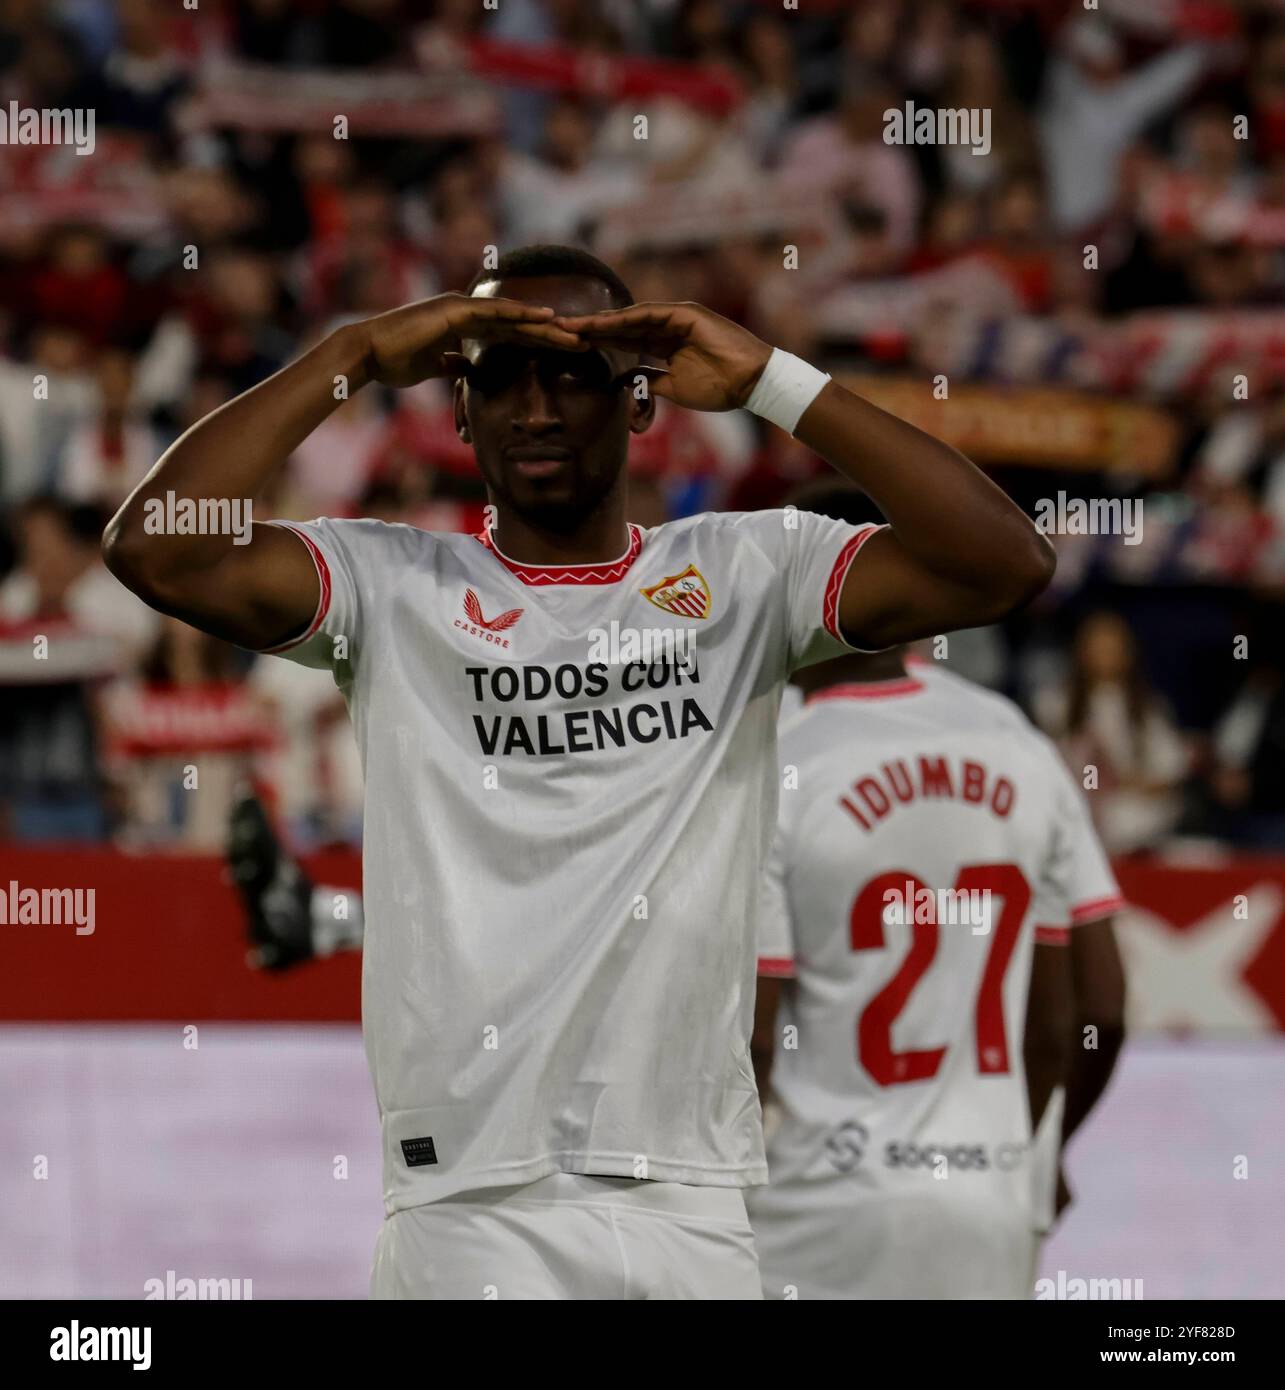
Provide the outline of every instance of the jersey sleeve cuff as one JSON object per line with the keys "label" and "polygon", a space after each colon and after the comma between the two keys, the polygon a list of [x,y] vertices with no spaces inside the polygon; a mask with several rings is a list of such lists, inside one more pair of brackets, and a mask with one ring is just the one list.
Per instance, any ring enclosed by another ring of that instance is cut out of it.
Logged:
{"label": "jersey sleeve cuff", "polygon": [[1075,925],[1108,917],[1125,906],[1125,900],[1120,894],[1082,902],[1071,908],[1071,922]]}
{"label": "jersey sleeve cuff", "polygon": [[282,643],[266,648],[259,649],[262,654],[280,654],[299,646],[315,635],[328,614],[331,602],[332,590],[331,572],[325,556],[311,537],[305,531],[287,522],[276,521],[269,523],[295,535],[302,541],[313,561],[319,581],[319,595],[317,607],[311,622],[302,633]]}
{"label": "jersey sleeve cuff", "polygon": [[759,956],[757,962],[757,975],[772,978],[793,978],[795,973],[795,963],[792,957],[765,957]]}
{"label": "jersey sleeve cuff", "polygon": [[1070,942],[1070,928],[1066,926],[1053,926],[1037,925],[1035,929],[1034,938],[1036,945],[1055,946],[1067,946]]}
{"label": "jersey sleeve cuff", "polygon": [[823,595],[822,615],[824,628],[834,638],[848,648],[855,651],[873,650],[854,647],[844,636],[839,626],[839,607],[842,590],[852,563],[862,546],[878,531],[887,529],[887,523],[880,525],[871,524],[851,536],[840,550],[832,568]]}

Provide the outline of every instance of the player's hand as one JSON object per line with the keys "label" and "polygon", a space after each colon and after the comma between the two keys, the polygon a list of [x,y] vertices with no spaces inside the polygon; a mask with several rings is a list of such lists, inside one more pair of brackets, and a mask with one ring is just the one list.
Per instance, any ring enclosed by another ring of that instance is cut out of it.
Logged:
{"label": "player's hand", "polygon": [[516,342],[563,351],[585,350],[585,345],[574,333],[554,324],[554,309],[503,298],[483,298],[448,292],[365,320],[360,326],[366,337],[366,365],[369,379],[394,387],[408,387],[433,377],[461,375],[468,367],[462,352],[463,341]]}
{"label": "player's hand", "polygon": [[770,356],[771,347],[740,326],[696,303],[646,303],[589,315],[557,316],[552,322],[593,346],[615,348],[664,361],[665,371],[643,366],[637,370],[650,379],[652,392],[687,408],[714,412],[743,407]]}

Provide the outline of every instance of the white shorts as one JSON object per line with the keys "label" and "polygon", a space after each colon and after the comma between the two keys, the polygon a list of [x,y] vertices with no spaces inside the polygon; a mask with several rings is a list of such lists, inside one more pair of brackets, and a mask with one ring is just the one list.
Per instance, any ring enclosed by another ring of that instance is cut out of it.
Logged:
{"label": "white shorts", "polygon": [[767,1299],[1031,1299],[1041,1239],[1019,1204],[980,1199],[946,1200],[884,1192],[846,1203],[820,1202],[805,1192],[782,1193],[769,1188],[756,1191],[750,1206]]}
{"label": "white shorts", "polygon": [[471,1192],[395,1213],[386,1219],[377,1242],[371,1284],[372,1299],[761,1299],[763,1295],[753,1237],[740,1189],[558,1173],[526,1185]]}

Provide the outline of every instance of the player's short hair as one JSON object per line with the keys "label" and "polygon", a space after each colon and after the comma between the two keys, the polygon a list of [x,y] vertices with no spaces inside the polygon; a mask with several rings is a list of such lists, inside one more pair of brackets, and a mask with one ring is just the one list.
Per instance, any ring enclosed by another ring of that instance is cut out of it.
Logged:
{"label": "player's short hair", "polygon": [[611,293],[612,307],[623,308],[633,304],[634,298],[629,288],[615,271],[592,254],[577,248],[554,244],[536,244],[515,249],[502,255],[494,268],[479,271],[468,286],[467,293],[471,295],[479,286],[504,279],[567,276],[593,279],[605,284]]}
{"label": "player's short hair", "polygon": [[835,479],[822,478],[796,487],[785,497],[785,503],[803,510],[855,525],[884,522],[884,518],[875,504],[866,493],[854,486]]}

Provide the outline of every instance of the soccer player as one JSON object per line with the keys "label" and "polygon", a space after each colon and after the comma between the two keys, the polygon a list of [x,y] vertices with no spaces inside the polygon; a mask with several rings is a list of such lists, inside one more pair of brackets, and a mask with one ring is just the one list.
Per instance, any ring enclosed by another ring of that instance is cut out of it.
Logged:
{"label": "soccer player", "polygon": [[[767,1298],[1018,1298],[1031,1296],[1039,1234],[1052,1224],[1063,1092],[1076,1027],[1092,1016],[1108,1025],[1102,1048],[1114,1060],[1124,991],[1109,921],[1120,896],[1077,789],[1050,743],[1007,701],[925,662],[907,667],[901,647],[874,654],[854,654],[799,672],[806,703],[781,729],[779,759],[786,776],[777,838],[765,877],[754,1051],[761,1092],[779,1111],[768,1142],[770,1185],[749,1196]],[[1088,1111],[1110,1075],[1109,1062],[1074,1066],[1078,1121]],[[1072,986],[1067,937],[1091,936],[1086,963]],[[843,516],[845,501],[832,496],[809,504]]]}
{"label": "soccer player", "polygon": [[[699,304],[637,304],[612,269],[576,249],[534,246],[506,254],[463,295],[446,294],[339,329],[300,359],[199,422],[171,447],[109,525],[103,548],[111,570],[152,605],[243,646],[330,668],[349,705],[365,771],[363,1030],[382,1120],[386,1217],[377,1246],[371,1293],[391,1297],[761,1297],[742,1188],[767,1178],[751,1056],[758,881],[776,818],[776,708],[791,671],[856,646],[875,647],[998,618],[1039,591],[1051,576],[1052,550],[1028,519],[961,455]],[[162,524],[192,502],[251,500],[346,393],[451,377],[458,433],[474,449],[495,514],[482,535],[439,534],[365,520],[254,524],[248,545],[218,529]],[[872,496],[890,521],[882,530],[792,511],[696,516],[645,531],[626,523],[625,462],[629,436],[649,427],[655,394],[696,411],[747,408],[799,437]]]}

